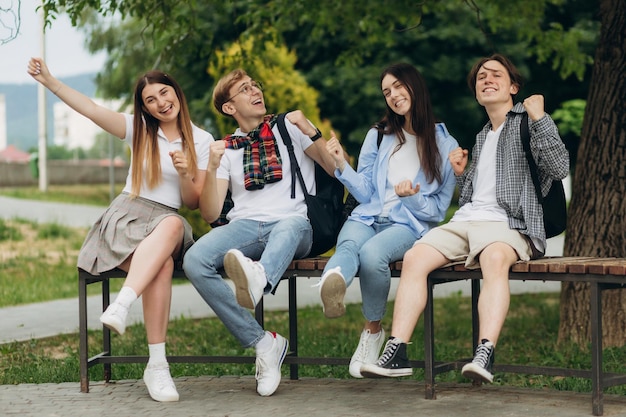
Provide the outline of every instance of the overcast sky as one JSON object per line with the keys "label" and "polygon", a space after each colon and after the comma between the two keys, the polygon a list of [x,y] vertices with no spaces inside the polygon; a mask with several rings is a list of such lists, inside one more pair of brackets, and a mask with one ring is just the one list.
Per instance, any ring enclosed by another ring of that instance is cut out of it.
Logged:
{"label": "overcast sky", "polygon": [[[77,28],[73,28],[68,18],[62,15],[52,22],[52,26],[46,32],[45,52],[47,65],[54,76],[61,77],[96,72],[103,66],[106,57],[104,53],[93,55],[89,54],[84,46],[84,35]],[[17,37],[9,42],[0,45],[0,83],[12,83],[35,82],[26,72],[27,64],[31,56],[42,56],[40,19],[35,7],[42,3],[38,0],[21,0],[21,7],[20,11],[21,23]],[[18,0],[0,0],[0,39],[4,39],[9,31],[5,26],[12,24],[12,16],[4,10],[17,8]]]}

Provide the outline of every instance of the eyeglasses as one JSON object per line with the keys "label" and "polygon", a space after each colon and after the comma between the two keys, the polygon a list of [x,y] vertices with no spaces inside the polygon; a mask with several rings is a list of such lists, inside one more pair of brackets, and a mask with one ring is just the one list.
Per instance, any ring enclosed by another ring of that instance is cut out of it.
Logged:
{"label": "eyeglasses", "polygon": [[241,86],[237,93],[230,97],[226,102],[230,101],[238,95],[243,93],[251,97],[254,92],[254,89],[258,89],[259,91],[263,91],[263,87],[261,83],[253,80],[249,83],[245,83],[245,84]]}

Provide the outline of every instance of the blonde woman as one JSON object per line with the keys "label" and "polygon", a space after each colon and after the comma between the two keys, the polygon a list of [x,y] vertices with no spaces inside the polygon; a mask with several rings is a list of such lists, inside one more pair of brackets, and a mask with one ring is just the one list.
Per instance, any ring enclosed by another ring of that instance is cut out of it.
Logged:
{"label": "blonde woman", "polygon": [[171,300],[171,283],[175,262],[179,261],[193,242],[191,226],[177,211],[183,204],[192,209],[196,209],[206,174],[210,143],[214,140],[211,134],[191,124],[184,94],[175,80],[163,71],[152,70],[139,77],[134,92],[134,115],[119,113],[98,105],[89,98],[54,78],[41,58],[31,58],[27,72],[69,106],[130,146],[132,155],[131,164],[123,192],[115,199],[88,233],[78,257],[78,267],[94,275],[116,268],[126,271],[127,277],[117,297],[99,319],[104,325],[121,335],[125,332],[127,314],[132,303],[141,295],[149,350],[149,361],[144,373],[144,381],[152,398],[157,401],[178,401],[179,395],[170,374],[165,351],[165,343]]}

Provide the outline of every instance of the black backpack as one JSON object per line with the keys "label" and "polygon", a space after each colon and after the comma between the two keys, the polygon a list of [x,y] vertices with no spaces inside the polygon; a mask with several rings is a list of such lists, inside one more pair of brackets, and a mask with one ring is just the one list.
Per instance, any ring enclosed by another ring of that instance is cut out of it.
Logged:
{"label": "black backpack", "polygon": [[313,257],[325,253],[336,245],[337,237],[342,226],[342,218],[344,191],[344,185],[335,178],[330,176],[319,164],[315,163],[316,195],[308,194],[301,171],[295,156],[292,142],[284,121],[286,113],[278,115],[277,125],[283,141],[288,149],[290,158],[292,177],[291,198],[295,198],[296,176],[304,193],[307,206],[308,215],[313,231],[313,244],[308,256]]}
{"label": "black backpack", "polygon": [[550,238],[558,235],[565,231],[567,218],[566,200],[563,185],[561,180],[553,180],[549,192],[545,197],[542,195],[537,166],[530,149],[530,139],[528,123],[528,114],[525,112],[522,117],[520,128],[521,142],[526,155],[532,179],[538,200],[542,207],[543,213],[543,220],[546,237]]}

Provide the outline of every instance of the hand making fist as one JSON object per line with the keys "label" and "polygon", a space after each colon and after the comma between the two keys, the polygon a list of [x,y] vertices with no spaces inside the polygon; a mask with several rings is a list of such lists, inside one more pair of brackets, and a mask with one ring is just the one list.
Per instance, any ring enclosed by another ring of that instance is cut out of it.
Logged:
{"label": "hand making fist", "polygon": [[464,171],[468,161],[468,150],[458,147],[451,152],[450,152],[449,156],[449,160],[456,176],[461,175]]}
{"label": "hand making fist", "polygon": [[327,141],[326,145],[326,149],[334,160],[335,165],[336,169],[337,167],[342,173],[346,163],[345,154],[341,144],[337,138],[334,131],[331,130],[331,138]]}
{"label": "hand making fist", "polygon": [[527,112],[530,119],[536,121],[542,118],[545,114],[544,107],[544,95],[532,95],[524,100],[523,104]]}
{"label": "hand making fist", "polygon": [[179,175],[184,178],[188,176],[189,172],[188,162],[186,156],[183,151],[179,150],[174,151],[170,151],[169,154],[171,158],[173,164]]}
{"label": "hand making fist", "polygon": [[221,159],[225,152],[225,142],[222,140],[216,140],[210,143],[209,160],[207,170],[217,170],[220,164]]}

